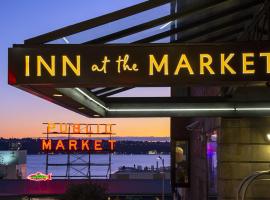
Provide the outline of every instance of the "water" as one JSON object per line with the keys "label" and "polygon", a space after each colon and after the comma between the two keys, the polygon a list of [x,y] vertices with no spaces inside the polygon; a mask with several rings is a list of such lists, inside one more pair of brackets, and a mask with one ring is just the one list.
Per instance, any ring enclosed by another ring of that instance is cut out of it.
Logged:
{"label": "water", "polygon": [[[112,171],[113,172],[117,171],[119,167],[126,166],[130,166],[130,167],[141,165],[143,168],[147,166],[149,169],[152,165],[156,167],[157,161],[160,167],[162,164],[160,160],[157,160],[158,155],[112,155],[112,159],[111,163]],[[27,174],[35,173],[37,171],[45,173],[46,155],[27,155]],[[63,155],[57,154],[59,155],[50,155],[49,163],[55,163],[62,164],[67,162],[67,155]],[[109,163],[109,155],[98,155],[91,155],[91,163]],[[63,166],[51,166],[48,171],[54,175],[65,175],[67,169]],[[102,166],[92,166],[91,171],[92,175],[106,175],[108,167]],[[80,175],[80,171],[81,172],[85,173],[87,169],[83,167],[77,167],[78,171],[71,169],[72,174]],[[160,155],[164,160],[165,166],[170,166],[170,155]],[[87,155],[83,155],[80,161],[89,159]],[[76,159],[73,155],[71,158],[72,161]]]}

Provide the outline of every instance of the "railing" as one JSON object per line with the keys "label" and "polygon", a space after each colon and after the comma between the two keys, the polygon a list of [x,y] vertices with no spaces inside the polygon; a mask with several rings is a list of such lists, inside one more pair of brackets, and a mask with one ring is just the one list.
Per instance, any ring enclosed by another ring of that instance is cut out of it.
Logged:
{"label": "railing", "polygon": [[[254,181],[261,176],[266,175],[270,175],[270,170],[266,170],[268,171],[258,171],[248,176],[242,180],[238,188],[237,193],[236,199],[238,200],[245,200],[246,195],[248,188],[251,184]],[[241,199],[240,198],[241,196]]]}

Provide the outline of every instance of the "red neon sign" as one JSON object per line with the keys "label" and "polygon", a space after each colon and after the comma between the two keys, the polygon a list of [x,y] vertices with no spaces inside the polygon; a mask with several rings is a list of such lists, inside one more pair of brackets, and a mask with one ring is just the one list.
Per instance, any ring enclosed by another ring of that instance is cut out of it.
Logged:
{"label": "red neon sign", "polygon": [[52,173],[46,174],[45,174],[41,172],[37,172],[32,174],[31,174],[27,176],[27,179],[33,181],[48,181],[52,180]]}
{"label": "red neon sign", "polygon": [[115,150],[115,146],[116,140],[92,140],[74,139],[64,140],[60,139],[56,140],[48,139],[42,139],[41,142],[41,147],[42,151],[49,152],[56,152],[60,151],[65,152],[69,151],[76,152],[91,152],[89,151],[96,152],[108,151],[112,152]]}
{"label": "red neon sign", "polygon": [[113,133],[113,127],[117,124],[82,124],[64,123],[45,123],[47,126],[47,133],[54,133],[65,134],[69,133],[78,134],[84,134],[82,133],[89,134],[94,134],[92,133],[98,134],[102,134],[106,133],[108,134]]}

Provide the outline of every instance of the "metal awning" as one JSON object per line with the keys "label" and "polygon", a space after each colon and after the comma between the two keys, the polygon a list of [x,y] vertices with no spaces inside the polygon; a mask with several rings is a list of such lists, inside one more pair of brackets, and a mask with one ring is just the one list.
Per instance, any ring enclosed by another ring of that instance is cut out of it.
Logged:
{"label": "metal awning", "polygon": [[[180,12],[171,13],[172,0],[150,0],[102,16],[75,24],[32,38],[25,40],[25,45],[62,44],[100,44],[123,43],[132,43],[139,44],[144,43],[167,42],[172,43],[195,42],[223,42],[253,39],[257,37],[261,40],[270,38],[270,31],[266,28],[269,23],[269,2],[261,0],[246,0],[242,1],[228,0],[218,0],[207,4],[203,3],[195,4],[187,9]],[[251,99],[248,100],[243,97],[234,98],[226,97],[207,97],[204,99],[200,97],[169,98],[165,97],[149,98],[114,98],[110,96],[132,89],[135,87],[113,87],[91,88],[58,88],[35,86],[24,87],[18,86],[20,88],[33,94],[71,110],[89,117],[152,117],[187,116],[226,116],[248,114],[252,111],[252,114],[260,112],[254,109],[259,106],[266,108],[270,108],[267,103],[270,99],[264,99],[260,101]],[[242,107],[252,108],[250,110],[241,110]],[[268,114],[269,110],[264,113]],[[254,108],[254,101],[256,105]]]}

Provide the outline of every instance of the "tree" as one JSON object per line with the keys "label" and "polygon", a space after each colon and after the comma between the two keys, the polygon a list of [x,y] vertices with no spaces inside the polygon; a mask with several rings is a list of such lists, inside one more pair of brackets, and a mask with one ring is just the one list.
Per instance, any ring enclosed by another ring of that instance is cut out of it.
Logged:
{"label": "tree", "polygon": [[62,194],[61,200],[105,200],[106,198],[106,190],[102,186],[92,183],[83,183],[81,184],[71,185],[63,195]]}

